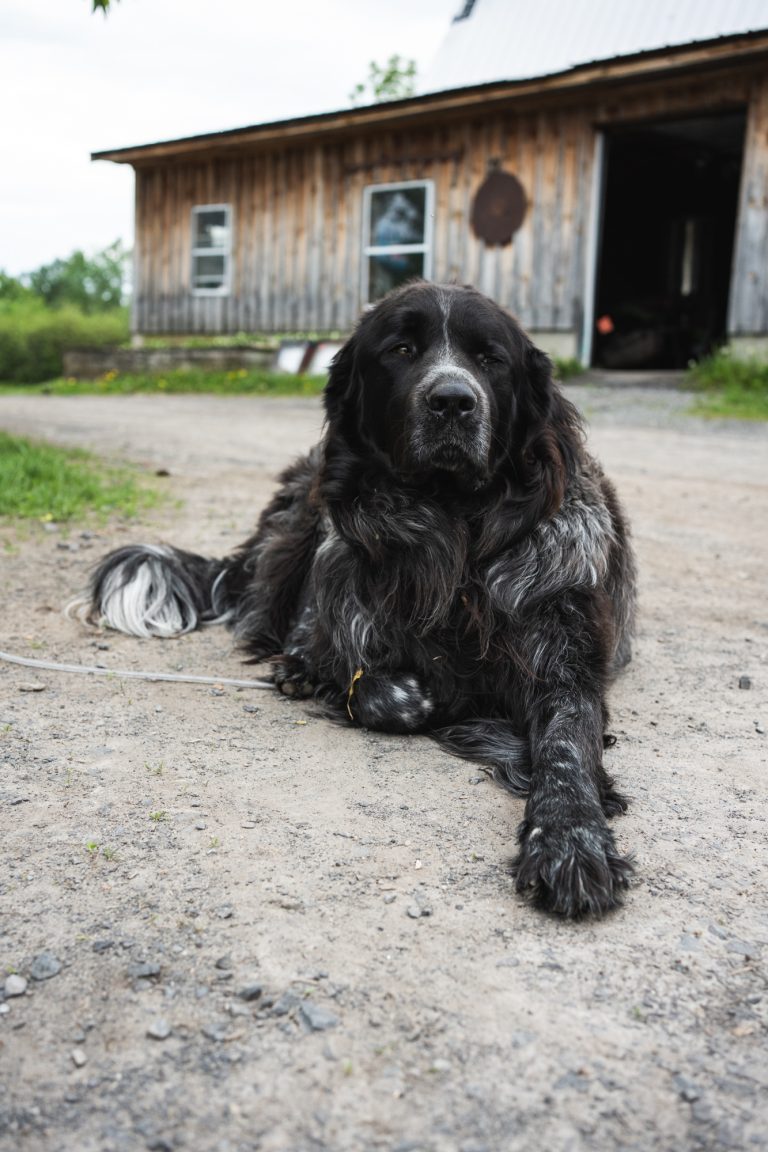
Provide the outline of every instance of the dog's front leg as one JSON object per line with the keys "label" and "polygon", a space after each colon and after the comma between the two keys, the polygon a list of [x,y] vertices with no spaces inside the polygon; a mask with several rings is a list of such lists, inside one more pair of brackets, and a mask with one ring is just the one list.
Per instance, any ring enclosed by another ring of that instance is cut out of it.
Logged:
{"label": "dog's front leg", "polygon": [[524,819],[519,830],[520,852],[514,863],[517,889],[532,898],[541,908],[574,918],[589,913],[600,915],[619,904],[632,872],[630,860],[618,852],[604,814],[604,797],[609,784],[602,767],[604,709],[599,687],[589,683],[589,673],[578,660],[576,668],[568,668],[568,653],[561,650],[558,660],[550,662],[547,679],[538,683],[532,694],[530,713],[531,784]]}

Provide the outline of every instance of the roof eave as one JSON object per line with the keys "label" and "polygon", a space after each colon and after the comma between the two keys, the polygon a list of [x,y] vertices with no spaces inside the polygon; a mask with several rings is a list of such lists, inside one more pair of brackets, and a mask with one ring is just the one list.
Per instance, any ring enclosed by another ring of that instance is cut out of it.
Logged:
{"label": "roof eave", "polygon": [[622,81],[650,79],[661,73],[668,75],[702,67],[725,67],[768,55],[768,34],[768,30],[682,46],[661,49],[580,65],[566,71],[529,79],[494,82],[371,105],[137,146],[92,153],[91,159],[133,164],[146,164],[160,160],[214,153],[221,155],[244,146],[267,146],[279,141],[299,143],[319,135],[343,135],[375,127],[404,127],[434,115],[449,116],[452,112],[545,94],[565,94],[577,88],[606,85]]}

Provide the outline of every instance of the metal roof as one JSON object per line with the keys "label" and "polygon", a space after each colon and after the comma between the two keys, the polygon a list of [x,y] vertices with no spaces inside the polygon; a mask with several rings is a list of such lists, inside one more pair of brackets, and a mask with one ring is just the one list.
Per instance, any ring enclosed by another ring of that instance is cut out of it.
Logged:
{"label": "metal roof", "polygon": [[527,79],[562,72],[579,65],[647,51],[768,29],[768,0],[532,0],[475,0],[472,4],[457,2],[459,11],[418,90],[433,92],[503,80]]}

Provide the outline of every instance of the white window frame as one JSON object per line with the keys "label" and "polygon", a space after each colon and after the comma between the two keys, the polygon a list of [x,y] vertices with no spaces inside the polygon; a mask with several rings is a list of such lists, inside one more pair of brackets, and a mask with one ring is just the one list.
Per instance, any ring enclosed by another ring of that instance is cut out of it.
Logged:
{"label": "white window frame", "polygon": [[[190,279],[191,294],[195,296],[222,296],[229,295],[231,290],[233,218],[232,205],[219,203],[196,205],[192,208],[191,219],[191,237],[192,241],[190,263]],[[201,212],[224,211],[227,231],[227,245],[219,247],[195,247],[194,242],[197,235],[197,217]],[[217,288],[195,287],[195,261],[198,256],[224,256],[224,276],[222,285]]]}
{"label": "white window frame", "polygon": [[[424,254],[423,279],[428,280],[432,279],[435,187],[433,180],[412,180],[368,185],[363,188],[361,290],[363,305],[370,308],[374,303],[370,299],[369,257],[379,255],[398,255],[420,253]],[[368,242],[370,237],[371,209],[373,195],[378,192],[403,190],[422,187],[426,190],[425,199],[424,240],[419,244],[385,245],[372,245]]]}

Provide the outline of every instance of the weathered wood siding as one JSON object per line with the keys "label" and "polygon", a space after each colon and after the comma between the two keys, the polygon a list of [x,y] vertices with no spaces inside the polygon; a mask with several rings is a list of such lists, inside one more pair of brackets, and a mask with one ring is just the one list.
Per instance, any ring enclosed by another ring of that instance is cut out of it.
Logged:
{"label": "weathered wood siding", "polygon": [[[417,130],[328,138],[319,135],[313,143],[269,151],[233,150],[232,156],[137,167],[134,329],[140,332],[349,331],[360,311],[363,188],[368,184],[429,179],[435,184],[434,280],[473,283],[516,313],[524,325],[535,331],[578,332],[582,322],[595,130],[616,123],[751,105],[737,264],[740,281],[732,295],[732,322],[737,330],[764,331],[768,325],[766,175],[768,124],[768,82],[747,71],[618,87],[599,97],[586,87],[582,103],[551,100],[538,107],[510,106],[491,115],[474,109],[445,123]],[[230,203],[234,235],[231,293],[226,296],[196,296],[191,293],[191,209],[196,205]],[[522,227],[508,246],[488,248],[473,235],[469,223],[470,205],[478,187],[494,161],[518,176],[528,196],[528,209]]]}
{"label": "weathered wood siding", "polygon": [[728,326],[730,335],[768,335],[768,74],[754,77],[751,87],[734,255]]}

